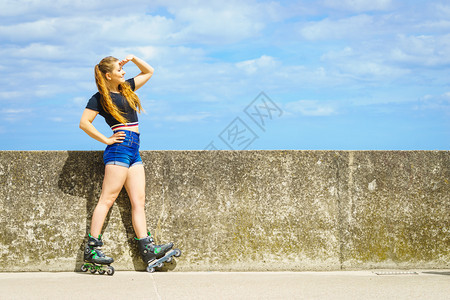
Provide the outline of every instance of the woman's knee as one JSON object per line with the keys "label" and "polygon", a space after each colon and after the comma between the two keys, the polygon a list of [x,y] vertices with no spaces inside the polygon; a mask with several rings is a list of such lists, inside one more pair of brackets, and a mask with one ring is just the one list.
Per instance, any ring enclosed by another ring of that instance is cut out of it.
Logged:
{"label": "woman's knee", "polygon": [[109,195],[101,195],[99,200],[98,203],[99,204],[105,206],[109,208],[111,208],[118,196],[118,194],[113,194]]}
{"label": "woman's knee", "polygon": [[145,209],[145,196],[141,196],[143,197],[137,197],[133,199],[131,199],[131,205],[133,209]]}

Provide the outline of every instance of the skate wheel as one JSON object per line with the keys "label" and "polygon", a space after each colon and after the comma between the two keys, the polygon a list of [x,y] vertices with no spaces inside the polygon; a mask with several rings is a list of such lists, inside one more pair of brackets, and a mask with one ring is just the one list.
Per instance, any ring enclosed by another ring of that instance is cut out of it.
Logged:
{"label": "skate wheel", "polygon": [[148,266],[146,270],[147,270],[147,272],[151,273],[155,272],[155,268],[153,267]]}
{"label": "skate wheel", "polygon": [[156,267],[159,268],[161,268],[165,265],[163,264],[165,263],[162,262],[158,263]]}
{"label": "skate wheel", "polygon": [[173,259],[172,255],[171,257],[168,258],[167,261],[169,264]]}
{"label": "skate wheel", "polygon": [[175,252],[174,256],[176,257],[180,257],[181,255],[181,250],[180,249],[176,249],[174,250]]}
{"label": "skate wheel", "polygon": [[112,276],[113,275],[115,271],[113,267],[111,266],[109,266],[107,271],[106,271],[108,275]]}
{"label": "skate wheel", "polygon": [[88,270],[88,268],[84,265],[81,266],[81,271],[83,272],[87,272]]}
{"label": "skate wheel", "polygon": [[90,269],[90,273],[95,274],[97,270],[95,269]]}
{"label": "skate wheel", "polygon": [[98,270],[98,273],[101,275],[105,274],[107,272],[104,270]]}

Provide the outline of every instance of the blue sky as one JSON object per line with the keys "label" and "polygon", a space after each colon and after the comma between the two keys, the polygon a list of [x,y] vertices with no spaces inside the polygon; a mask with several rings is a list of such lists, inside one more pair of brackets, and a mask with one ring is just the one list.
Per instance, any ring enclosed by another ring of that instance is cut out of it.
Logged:
{"label": "blue sky", "polygon": [[[334,150],[450,150],[450,1],[355,0],[281,1],[144,1],[0,0],[0,70],[4,78],[0,90],[0,150],[103,150],[105,146],[91,138],[78,128],[79,119],[89,98],[96,92],[92,67],[109,54],[121,58],[131,53],[149,62],[155,69],[154,77],[138,92],[146,113],[140,115],[141,150],[265,149]],[[99,115],[93,123],[107,137],[112,133]],[[139,71],[131,64],[126,64],[127,78],[136,75]]]}

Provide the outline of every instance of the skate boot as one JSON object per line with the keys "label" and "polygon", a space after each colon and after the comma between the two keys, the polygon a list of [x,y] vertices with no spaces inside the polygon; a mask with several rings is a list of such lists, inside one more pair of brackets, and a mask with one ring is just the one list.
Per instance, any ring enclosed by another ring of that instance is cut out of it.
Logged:
{"label": "skate boot", "polygon": [[107,273],[109,275],[114,275],[114,268],[110,264],[114,262],[113,258],[105,256],[101,250],[101,246],[103,246],[103,243],[101,239],[101,235],[97,238],[92,237],[89,233],[89,239],[85,247],[84,254],[84,258],[85,264],[81,267],[81,271],[86,272],[89,270],[92,274],[96,273],[98,271],[99,274]]}
{"label": "skate boot", "polygon": [[164,264],[165,261],[170,262],[173,256],[179,257],[181,255],[181,251],[178,249],[171,250],[173,247],[173,243],[164,244],[160,245],[155,245],[153,239],[149,232],[147,237],[140,239],[135,238],[138,242],[138,248],[141,256],[143,260],[147,265],[147,272],[154,272],[156,267],[161,268]]}

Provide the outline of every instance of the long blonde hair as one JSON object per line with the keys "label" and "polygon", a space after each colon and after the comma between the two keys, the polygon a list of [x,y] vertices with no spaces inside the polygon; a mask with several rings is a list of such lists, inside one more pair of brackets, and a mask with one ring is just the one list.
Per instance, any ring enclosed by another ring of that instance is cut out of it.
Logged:
{"label": "long blonde hair", "polygon": [[[95,66],[95,79],[98,90],[101,96],[101,104],[104,110],[110,114],[118,121],[123,124],[127,123],[129,121],[123,116],[124,112],[120,111],[119,109],[112,101],[109,90],[106,83],[106,73],[110,73],[114,70],[115,64],[119,60],[114,57],[110,56],[102,59],[100,63]],[[143,109],[141,105],[140,101],[138,97],[131,88],[129,84],[126,82],[119,85],[119,89],[121,94],[125,97],[131,108],[140,113]]]}

